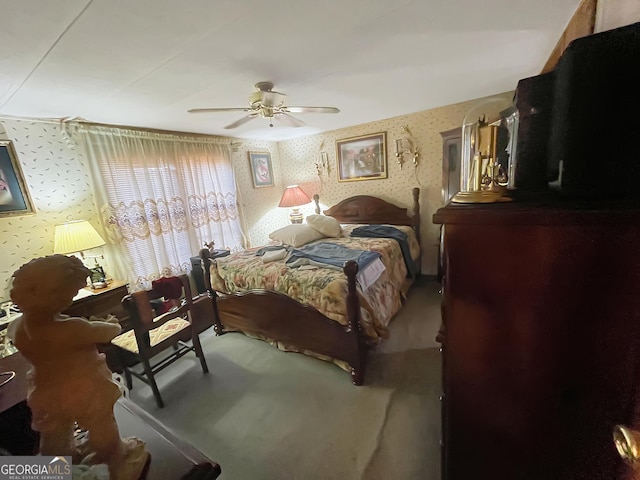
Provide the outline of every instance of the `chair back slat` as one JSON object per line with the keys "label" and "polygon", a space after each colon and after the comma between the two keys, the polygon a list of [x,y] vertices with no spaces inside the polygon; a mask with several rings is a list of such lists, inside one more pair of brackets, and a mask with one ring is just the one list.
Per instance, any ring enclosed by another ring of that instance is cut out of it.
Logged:
{"label": "chair back slat", "polygon": [[[143,364],[143,372],[137,372],[128,366],[124,368],[128,387],[131,388],[131,375],[135,376],[151,386],[157,404],[161,409],[164,404],[154,377],[156,373],[191,351],[195,352],[199,359],[203,372],[208,374],[208,368],[198,335],[199,331],[194,328],[192,319],[197,318],[203,313],[201,308],[192,316],[191,311],[194,305],[188,276],[183,274],[176,277],[167,277],[156,283],[151,290],[135,292],[123,298],[122,305],[129,312],[133,332],[125,332],[111,342],[131,352],[131,335],[135,336],[136,343],[133,352]],[[164,300],[174,300],[175,304],[165,312],[157,312],[156,307],[163,306]],[[170,348],[172,353],[161,360],[153,363],[152,358]],[[165,323],[174,322],[165,328],[161,328]],[[191,347],[184,342],[191,340]],[[185,319],[187,323],[176,319]],[[153,338],[154,346],[150,345]],[[115,342],[119,337],[121,342]],[[201,326],[202,322],[196,322]]]}
{"label": "chair back slat", "polygon": [[189,313],[193,304],[189,280],[186,275],[182,274],[176,277],[165,277],[171,280],[175,279],[179,280],[180,288],[179,298],[172,299],[180,303],[172,307],[167,312],[157,313],[151,301],[164,299],[161,289],[157,288],[135,292],[124,297],[122,301],[123,306],[130,312],[131,320],[133,327],[139,332],[147,332],[160,326],[170,320],[178,317],[182,317],[186,320],[191,321]]}
{"label": "chair back slat", "polygon": [[152,323],[155,316],[155,312],[151,305],[149,296],[147,291],[140,291],[132,293],[132,297],[134,302],[135,308],[134,316],[142,326],[146,326]]}

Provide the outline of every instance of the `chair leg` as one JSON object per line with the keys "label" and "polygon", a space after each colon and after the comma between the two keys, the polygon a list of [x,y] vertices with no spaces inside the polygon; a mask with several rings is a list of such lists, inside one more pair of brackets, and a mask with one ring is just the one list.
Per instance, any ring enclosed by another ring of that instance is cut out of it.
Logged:
{"label": "chair leg", "polygon": [[128,390],[132,390],[133,386],[132,380],[132,376],[128,368],[126,367],[123,368],[126,384]]}
{"label": "chair leg", "polygon": [[201,366],[204,373],[209,373],[208,367],[206,361],[198,334],[192,335],[192,343],[195,349],[197,355],[200,360]]}
{"label": "chair leg", "polygon": [[148,359],[144,358],[142,360],[144,368],[145,374],[148,380],[153,393],[156,400],[157,405],[160,409],[164,407],[164,403],[161,396],[152,371],[151,366]]}

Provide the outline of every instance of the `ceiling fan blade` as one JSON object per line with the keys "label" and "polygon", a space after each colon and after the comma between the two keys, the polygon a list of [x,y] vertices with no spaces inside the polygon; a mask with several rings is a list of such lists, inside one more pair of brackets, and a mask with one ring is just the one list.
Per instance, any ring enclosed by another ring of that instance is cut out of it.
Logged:
{"label": "ceiling fan blade", "polygon": [[191,109],[187,111],[190,113],[202,113],[217,112],[240,111],[251,111],[251,109],[249,108],[198,108],[194,109]]}
{"label": "ceiling fan blade", "polygon": [[318,107],[296,106],[288,106],[284,107],[287,112],[294,113],[338,113],[341,111],[337,108],[333,107]]}
{"label": "ceiling fan blade", "polygon": [[275,116],[276,119],[289,126],[294,127],[300,127],[305,125],[305,123],[292,116],[287,114],[283,112],[276,115]]}
{"label": "ceiling fan blade", "polygon": [[242,125],[257,117],[257,114],[250,114],[224,127],[226,129],[232,129]]}

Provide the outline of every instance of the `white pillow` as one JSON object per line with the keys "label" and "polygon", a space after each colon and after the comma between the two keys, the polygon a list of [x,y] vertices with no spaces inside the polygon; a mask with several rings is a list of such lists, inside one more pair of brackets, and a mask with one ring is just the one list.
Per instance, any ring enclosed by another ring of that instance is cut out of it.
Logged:
{"label": "white pillow", "polygon": [[340,237],[342,230],[340,223],[334,218],[329,216],[319,215],[310,215],[306,217],[306,222],[310,227],[328,237]]}
{"label": "white pillow", "polygon": [[308,225],[302,224],[292,224],[279,229],[271,233],[268,237],[272,240],[278,241],[286,245],[297,247],[304,245],[312,241],[326,237],[322,233],[312,228]]}

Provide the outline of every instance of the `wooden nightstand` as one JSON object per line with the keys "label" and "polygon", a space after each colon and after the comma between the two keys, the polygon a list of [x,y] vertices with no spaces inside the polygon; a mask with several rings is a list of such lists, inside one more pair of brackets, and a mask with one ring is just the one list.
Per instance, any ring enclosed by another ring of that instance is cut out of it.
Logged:
{"label": "wooden nightstand", "polygon": [[116,316],[124,331],[130,329],[128,312],[122,307],[121,302],[123,297],[128,294],[127,282],[119,280],[112,280],[107,287],[100,289],[93,289],[89,287],[83,288],[76,297],[72,305],[66,309],[63,313],[67,315],[84,317],[88,319],[92,316],[103,319],[110,315]]}
{"label": "wooden nightstand", "polygon": [[[100,319],[105,319],[109,315],[114,315],[118,320],[124,332],[131,329],[128,312],[123,307],[121,303],[123,297],[128,294],[127,282],[119,280],[112,280],[107,287],[99,289],[93,289],[89,287],[83,288],[75,298],[74,303],[61,313],[71,316],[77,316],[89,319],[93,316]],[[127,358],[114,346],[110,344],[99,344],[98,349],[106,355],[109,368],[113,371],[122,371],[122,365],[134,362],[132,358]]]}

